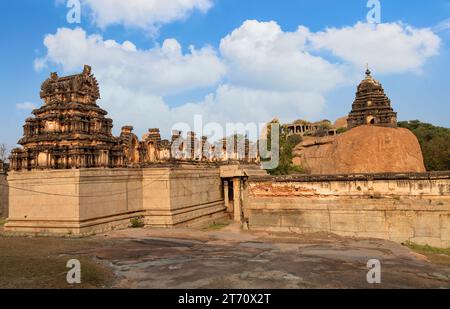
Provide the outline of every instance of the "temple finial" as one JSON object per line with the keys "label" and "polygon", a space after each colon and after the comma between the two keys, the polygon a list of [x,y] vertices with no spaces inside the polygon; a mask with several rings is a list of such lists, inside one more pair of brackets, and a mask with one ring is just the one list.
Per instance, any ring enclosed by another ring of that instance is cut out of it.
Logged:
{"label": "temple finial", "polygon": [[87,75],[91,74],[92,69],[91,66],[87,65],[84,65],[83,73],[85,74],[89,74]]}
{"label": "temple finial", "polygon": [[367,77],[371,76],[371,72],[369,68],[369,64],[366,64],[366,75]]}

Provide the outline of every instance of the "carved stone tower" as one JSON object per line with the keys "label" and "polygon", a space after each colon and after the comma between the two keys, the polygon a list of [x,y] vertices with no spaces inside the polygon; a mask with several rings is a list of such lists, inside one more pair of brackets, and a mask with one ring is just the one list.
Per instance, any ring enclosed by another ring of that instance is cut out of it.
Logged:
{"label": "carved stone tower", "polygon": [[360,84],[357,89],[356,98],[353,104],[351,113],[349,114],[348,121],[348,125],[349,129],[363,125],[372,125],[390,127],[397,127],[397,115],[391,106],[391,101],[386,95],[380,82],[376,81],[371,75],[371,72],[368,68],[366,72],[366,77]]}
{"label": "carved stone tower", "polygon": [[40,95],[44,102],[43,106],[33,111],[34,116],[27,119],[24,127],[24,136],[18,143],[24,147],[13,150],[11,157],[11,169],[15,170],[84,168],[95,167],[121,167],[124,162],[124,152],[117,138],[112,135],[112,120],[105,117],[108,113],[95,103],[100,97],[98,84],[91,72],[91,67],[85,66],[81,74],[64,77],[58,77],[57,73],[53,73],[42,85]]}

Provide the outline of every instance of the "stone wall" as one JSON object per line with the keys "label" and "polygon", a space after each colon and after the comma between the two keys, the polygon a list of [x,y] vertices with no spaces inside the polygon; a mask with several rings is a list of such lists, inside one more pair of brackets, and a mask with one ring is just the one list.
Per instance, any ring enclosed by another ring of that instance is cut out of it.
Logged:
{"label": "stone wall", "polygon": [[220,220],[226,218],[224,198],[221,187],[221,181],[219,168],[215,167],[214,168],[191,165],[183,165],[175,168],[165,169],[145,169],[143,176],[144,195],[143,200],[143,207],[146,213],[145,218],[146,225],[166,227],[175,226],[198,226],[207,224],[216,220]]}
{"label": "stone wall", "polygon": [[244,215],[251,230],[292,231],[301,233],[320,232],[327,232],[345,236],[383,238],[399,242],[409,241],[441,247],[450,247],[450,172],[442,173],[335,176],[315,176],[276,178],[267,177],[251,178],[246,183],[244,203]]}
{"label": "stone wall", "polygon": [[140,169],[94,169],[11,172],[8,178],[9,184],[15,188],[10,190],[10,212],[8,222],[5,227],[6,232],[75,235],[95,233],[129,226],[131,218],[142,217],[145,225],[168,227],[178,225],[205,225],[225,217],[225,204],[221,194],[219,169],[216,167],[188,165],[173,167],[169,166]]}

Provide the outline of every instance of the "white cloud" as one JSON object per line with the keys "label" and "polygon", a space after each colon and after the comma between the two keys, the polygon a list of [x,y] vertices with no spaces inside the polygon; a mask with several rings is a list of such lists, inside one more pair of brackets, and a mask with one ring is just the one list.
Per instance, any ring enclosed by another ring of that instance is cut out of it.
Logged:
{"label": "white cloud", "polygon": [[440,38],[429,29],[419,29],[400,23],[389,23],[376,25],[363,23],[357,23],[354,27],[334,28],[330,28],[323,32],[319,32],[311,35],[310,39],[313,49],[329,51],[343,61],[360,68],[363,67],[368,63],[378,74],[401,73],[411,71],[419,71],[428,59],[438,53],[440,45]]}
{"label": "white cloud", "polygon": [[30,111],[36,109],[36,105],[34,103],[28,102],[25,102],[21,103],[17,103],[16,106],[17,109],[22,110]]}
{"label": "white cloud", "polygon": [[444,32],[450,29],[450,18],[448,18],[440,22],[435,26],[433,27],[433,31],[437,33]]}
{"label": "white cloud", "polygon": [[315,92],[295,91],[276,91],[260,89],[254,89],[226,84],[219,87],[214,94],[207,95],[201,103],[188,103],[173,110],[182,115],[187,115],[200,114],[204,116],[206,121],[211,121],[221,123],[225,123],[230,121],[246,123],[251,122],[266,122],[272,119],[276,116],[285,119],[295,117],[295,115],[304,115],[308,117],[317,117],[322,111],[325,101],[323,96]]}
{"label": "white cloud", "polygon": [[82,0],[82,3],[90,9],[94,23],[103,28],[113,25],[119,24],[129,27],[141,28],[149,31],[154,34],[160,25],[183,19],[190,15],[193,11],[197,10],[203,13],[207,12],[213,5],[213,0],[120,0]]}
{"label": "white cloud", "polygon": [[260,22],[252,20],[246,22],[239,28],[235,30],[221,41],[220,49],[230,68],[230,78],[234,83],[254,88],[281,91],[312,91],[323,92],[334,88],[344,80],[344,69],[342,65],[333,64],[321,57],[312,55],[307,48],[307,41],[311,35],[307,28],[301,27],[294,33],[283,32],[278,24],[274,22]]}
{"label": "white cloud", "polygon": [[[375,75],[420,71],[428,59],[439,52],[440,38],[428,29],[416,29],[400,23],[386,24],[375,26],[358,23],[352,27],[333,28],[320,32],[311,32],[308,28],[301,26],[294,32],[284,32],[276,22],[247,21],[222,39],[220,45],[220,55],[211,47],[196,48],[190,47],[187,53],[174,38],[166,40],[161,45],[148,50],[141,50],[133,43],[128,41],[120,43],[114,40],[107,40],[98,35],[87,35],[83,29],[60,29],[54,34],[46,36],[44,43],[47,49],[46,57],[35,61],[36,70],[51,65],[60,66],[65,73],[81,70],[83,64],[91,64],[100,83],[102,98],[100,105],[109,111],[117,126],[133,124],[141,135],[149,127],[160,127],[167,138],[174,123],[183,122],[192,123],[195,114],[203,115],[205,122],[264,122],[278,117],[283,121],[290,121],[298,118],[319,119],[326,106],[325,98],[328,92],[342,85],[352,85],[363,76],[363,69],[366,63],[370,63]],[[188,102],[177,107],[171,107],[167,102],[167,96],[175,94],[181,95],[186,91],[205,89],[217,88],[197,102]]]}
{"label": "white cloud", "polygon": [[46,58],[35,60],[35,68],[39,70],[49,63],[60,65],[64,72],[72,72],[87,64],[92,65],[99,80],[103,82],[113,81],[118,85],[122,85],[135,91],[140,91],[162,96],[174,94],[184,91],[212,86],[218,83],[227,69],[210,46],[199,49],[190,46],[188,54],[183,54],[180,44],[174,39],[165,40],[163,44],[148,50],[138,50],[132,42],[119,43],[113,40],[105,40],[99,35],[89,35],[81,28],[74,29],[60,28],[55,34],[45,36],[44,43],[47,49]]}
{"label": "white cloud", "polygon": [[318,93],[298,92],[280,92],[250,89],[227,84],[219,86],[215,92],[207,95],[202,101],[187,103],[177,107],[170,107],[164,98],[147,93],[132,91],[128,88],[109,82],[102,86],[103,98],[99,104],[110,112],[110,116],[114,119],[116,126],[133,125],[138,133],[142,134],[149,128],[157,127],[161,129],[163,134],[168,137],[175,124],[182,123],[188,124],[194,131],[194,116],[201,115],[204,126],[208,123],[219,123],[224,129],[226,124],[230,122],[247,124],[252,123],[258,124],[267,122],[277,116],[283,119],[293,119],[299,115],[306,117],[317,117],[325,106],[325,98]]}

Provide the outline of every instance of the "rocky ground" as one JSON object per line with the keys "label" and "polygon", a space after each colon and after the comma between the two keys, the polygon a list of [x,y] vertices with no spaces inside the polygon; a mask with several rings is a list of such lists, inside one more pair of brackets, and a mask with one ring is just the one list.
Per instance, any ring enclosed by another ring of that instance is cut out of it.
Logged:
{"label": "rocky ground", "polygon": [[[234,226],[222,227],[213,227],[203,230],[177,229],[131,229],[80,239],[58,238],[23,238],[0,236],[0,288],[62,288],[73,287],[66,284],[67,260],[79,259],[81,263],[82,283],[77,288],[221,288],[230,289],[253,288],[450,288],[450,256],[437,253],[416,253],[401,245],[386,241],[373,239],[354,239],[322,234],[305,235],[240,232]],[[381,263],[381,284],[371,285],[366,281],[368,259],[378,259]]]}

